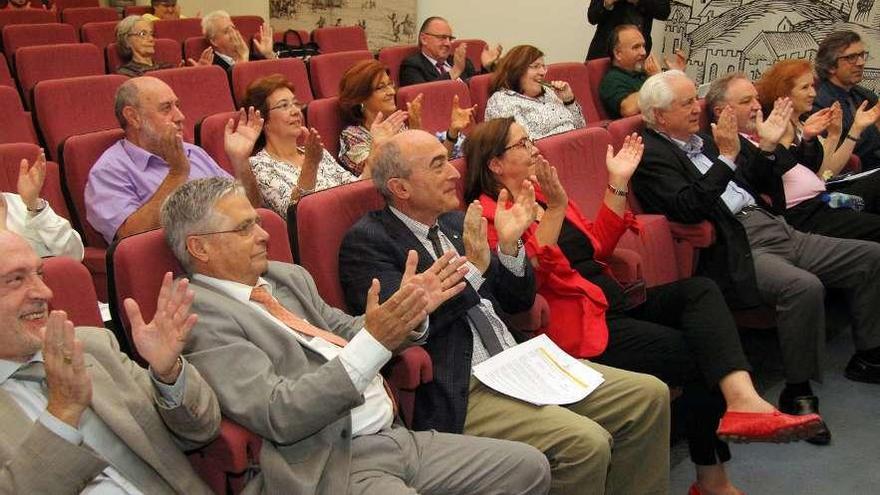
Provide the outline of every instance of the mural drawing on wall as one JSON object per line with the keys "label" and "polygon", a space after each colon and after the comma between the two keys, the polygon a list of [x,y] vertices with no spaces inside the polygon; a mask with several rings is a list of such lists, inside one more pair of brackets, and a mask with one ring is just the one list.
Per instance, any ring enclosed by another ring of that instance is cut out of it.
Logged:
{"label": "mural drawing on wall", "polygon": [[829,32],[848,29],[860,34],[870,54],[866,63],[862,85],[876,92],[880,89],[880,0],[673,0],[669,18],[666,22],[662,52],[668,54],[682,48],[689,56],[687,73],[699,83],[707,83],[731,71],[742,71],[752,78],[756,78],[777,60],[796,58],[814,60],[820,43]]}
{"label": "mural drawing on wall", "polygon": [[385,46],[416,43],[416,14],[417,0],[270,0],[270,22],[276,32],[291,29],[303,29],[309,31],[322,27],[359,25],[366,30],[369,47],[374,51]]}

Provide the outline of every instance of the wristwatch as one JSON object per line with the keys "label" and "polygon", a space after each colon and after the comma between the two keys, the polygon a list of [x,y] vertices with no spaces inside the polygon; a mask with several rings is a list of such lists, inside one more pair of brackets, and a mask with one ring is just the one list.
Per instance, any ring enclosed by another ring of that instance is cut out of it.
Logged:
{"label": "wristwatch", "polygon": [[48,206],[48,202],[42,198],[38,198],[36,207],[32,209],[28,206],[27,211],[34,214],[38,214],[42,212]]}

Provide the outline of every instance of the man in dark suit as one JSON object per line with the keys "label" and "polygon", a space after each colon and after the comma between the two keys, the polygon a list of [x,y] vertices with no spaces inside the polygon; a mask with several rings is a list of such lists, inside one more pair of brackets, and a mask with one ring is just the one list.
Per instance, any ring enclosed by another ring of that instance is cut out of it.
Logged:
{"label": "man in dark suit", "polygon": [[210,178],[182,184],[166,201],[161,217],[167,240],[184,267],[192,273],[193,309],[200,318],[186,347],[187,357],[213,386],[224,414],[264,439],[260,456],[261,473],[250,487],[265,493],[294,493],[299,495],[448,493],[541,495],[549,487],[549,467],[543,455],[528,445],[433,432],[411,432],[396,421],[394,401],[378,371],[398,349],[424,341],[426,312],[461,290],[459,266],[452,264],[415,274],[415,255],[393,294],[384,304],[378,304],[379,282],[372,283],[364,316],[352,317],[323,302],[308,271],[296,265],[266,261],[268,236],[240,186],[225,178]]}
{"label": "man in dark suit", "polygon": [[479,202],[470,205],[466,214],[456,210],[460,203],[455,189],[459,174],[448,161],[445,149],[433,136],[420,130],[400,133],[378,149],[372,179],[387,201],[387,207],[364,216],[347,234],[340,249],[340,275],[349,306],[361,310],[367,305],[363,293],[376,277],[382,284],[381,300],[393,295],[405,270],[409,251],[417,251],[419,269],[427,268],[450,253],[466,258],[468,287],[431,312],[426,347],[434,363],[434,380],[417,390],[414,427],[521,441],[537,447],[552,459],[552,494],[617,493],[637,494],[666,493],[668,481],[668,394],[665,385],[652,377],[589,363],[603,374],[606,381],[585,399],[570,405],[536,407],[493,391],[472,376],[472,367],[517,344],[517,338],[499,316],[529,310],[535,298],[535,278],[518,239],[534,219],[534,193],[517,198],[514,206],[495,215],[499,239],[497,252],[491,252],[486,237],[486,224]]}
{"label": "man in dark suit", "polygon": [[440,80],[460,80],[465,82],[475,74],[489,72],[500,56],[503,47],[496,45],[492,50],[486,45],[481,54],[482,71],[477,71],[471,62],[466,56],[466,43],[461,43],[452,54],[452,43],[455,39],[447,21],[441,17],[433,16],[424,21],[419,32],[419,46],[420,52],[407,58],[402,62],[400,70],[400,85],[403,86]]}
{"label": "man in dark suit", "polygon": [[[701,252],[699,270],[717,281],[732,306],[741,308],[765,304],[777,308],[777,326],[787,384],[779,399],[779,409],[790,414],[818,413],[818,401],[810,386],[810,379],[820,379],[825,337],[824,287],[847,289],[853,317],[853,333],[857,351],[846,368],[846,377],[859,381],[880,383],[880,315],[876,303],[880,298],[880,244],[865,241],[831,238],[793,230],[761,194],[779,198],[782,189],[781,174],[792,166],[792,156],[778,145],[786,121],[762,121],[756,129],[760,137],[760,147],[743,153],[734,110],[728,105],[720,114],[711,134],[698,134],[701,109],[693,82],[681,71],[670,71],[650,77],[640,91],[639,104],[648,128],[643,134],[645,149],[642,160],[632,179],[635,193],[647,211],[665,214],[673,221],[688,223],[710,220],[717,232],[715,244]],[[811,441],[827,445],[831,436],[826,428]]]}
{"label": "man in dark suit", "polygon": [[203,35],[213,50],[213,64],[219,66],[231,74],[233,65],[251,60],[268,59],[274,59],[278,57],[273,50],[273,28],[267,23],[263,24],[253,41],[255,50],[251,51],[248,45],[248,41],[243,38],[228,13],[222,10],[217,10],[204,15],[201,22]]}

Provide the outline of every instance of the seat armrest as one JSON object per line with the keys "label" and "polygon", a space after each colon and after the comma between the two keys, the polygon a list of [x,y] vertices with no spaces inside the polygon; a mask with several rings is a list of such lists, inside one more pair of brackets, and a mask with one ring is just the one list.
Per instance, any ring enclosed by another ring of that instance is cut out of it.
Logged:
{"label": "seat armrest", "polygon": [[703,221],[696,224],[685,224],[674,222],[669,222],[671,231],[673,238],[677,241],[683,240],[688,242],[695,248],[705,248],[711,246],[715,241],[715,234],[714,227],[709,221]]}

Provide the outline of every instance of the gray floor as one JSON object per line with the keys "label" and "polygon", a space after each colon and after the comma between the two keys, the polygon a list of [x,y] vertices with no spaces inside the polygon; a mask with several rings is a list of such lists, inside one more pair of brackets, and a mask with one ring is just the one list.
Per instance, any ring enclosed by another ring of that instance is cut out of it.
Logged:
{"label": "gray floor", "polygon": [[[853,382],[843,377],[842,371],[853,351],[849,331],[844,331],[836,335],[828,344],[828,355],[824,384],[813,386],[821,401],[821,411],[833,434],[832,444],[820,447],[803,442],[791,444],[749,444],[731,445],[733,458],[727,465],[728,472],[735,485],[749,495],[772,494],[836,495],[841,494],[876,494],[880,493],[880,386]],[[773,333],[745,335],[744,342],[747,353],[758,370],[759,390],[763,390],[763,396],[774,404],[782,387],[781,376],[771,362],[760,363],[762,357],[769,361],[773,352]],[[671,473],[671,493],[684,495],[695,478],[693,463],[688,460],[684,441],[679,441],[673,449],[673,467]]]}

